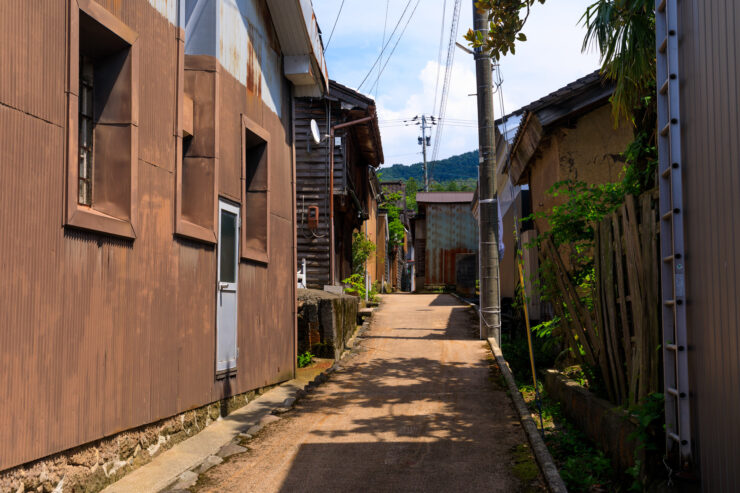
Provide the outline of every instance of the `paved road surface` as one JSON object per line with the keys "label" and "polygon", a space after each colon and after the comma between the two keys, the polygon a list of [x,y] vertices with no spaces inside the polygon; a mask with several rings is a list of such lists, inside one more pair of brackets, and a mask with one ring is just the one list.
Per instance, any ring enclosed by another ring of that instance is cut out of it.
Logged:
{"label": "paved road surface", "polygon": [[508,397],[490,373],[487,346],[477,338],[477,324],[469,309],[449,295],[387,295],[357,351],[331,379],[299,403],[278,422],[270,425],[251,442],[247,453],[236,456],[205,474],[195,489],[202,492],[302,492],[467,491],[497,492],[537,491],[543,490],[540,478],[525,486],[513,472],[513,451],[527,440]]}

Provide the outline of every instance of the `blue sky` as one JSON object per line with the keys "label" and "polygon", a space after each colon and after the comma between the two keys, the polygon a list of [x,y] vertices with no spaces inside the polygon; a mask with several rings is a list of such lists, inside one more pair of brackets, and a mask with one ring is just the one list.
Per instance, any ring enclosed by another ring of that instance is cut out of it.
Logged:
{"label": "blue sky", "polygon": [[[440,79],[437,94],[441,93],[451,16],[454,0],[419,0],[419,5],[371,95],[376,98],[381,125],[381,132],[387,165],[398,163],[410,164],[421,160],[417,127],[395,125],[390,122],[405,119],[421,113],[435,114],[434,104],[443,7],[446,3],[446,13]],[[599,66],[598,55],[592,50],[584,54],[580,53],[585,30],[579,24],[579,19],[592,0],[551,0],[543,6],[536,3],[525,29],[529,41],[518,46],[516,56],[506,56],[501,62],[503,105],[507,114],[593,71]],[[348,87],[357,88],[381,52],[387,6],[386,38],[392,32],[408,0],[346,0],[330,41],[329,37],[342,0],[313,0],[313,6],[324,37],[329,76]],[[475,68],[472,56],[456,48],[447,105],[446,116],[451,121],[443,129],[437,156],[441,159],[477,148],[476,111],[475,88]],[[472,25],[472,1],[462,0],[457,38],[460,43],[467,45],[462,36]],[[384,64],[417,1],[412,1],[383,57]],[[501,105],[496,93],[495,113],[500,117]],[[368,94],[372,83],[365,82],[360,92]],[[378,67],[367,80],[374,82]]]}

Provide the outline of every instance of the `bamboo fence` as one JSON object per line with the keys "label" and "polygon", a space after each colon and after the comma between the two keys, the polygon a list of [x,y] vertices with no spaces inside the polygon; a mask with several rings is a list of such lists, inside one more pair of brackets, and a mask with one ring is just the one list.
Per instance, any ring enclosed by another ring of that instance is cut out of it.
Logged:
{"label": "bamboo fence", "polygon": [[595,261],[596,287],[594,308],[590,309],[583,303],[557,248],[548,238],[543,241],[540,255],[543,261],[550,261],[561,303],[554,303],[554,310],[561,320],[568,344],[574,349],[583,348],[583,360],[588,366],[600,368],[610,400],[619,404],[633,404],[639,402],[646,396],[660,390],[660,358],[659,265],[657,195],[652,191],[637,197],[627,196],[623,205],[595,226]]}

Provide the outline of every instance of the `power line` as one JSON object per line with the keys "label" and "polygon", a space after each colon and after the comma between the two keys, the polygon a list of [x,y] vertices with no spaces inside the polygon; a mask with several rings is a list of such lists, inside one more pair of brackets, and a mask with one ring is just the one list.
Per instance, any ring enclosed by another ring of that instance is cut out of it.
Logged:
{"label": "power line", "polygon": [[358,87],[358,91],[364,84],[367,79],[373,71],[376,66],[381,59],[383,54],[390,43],[396,31],[404,17],[407,10],[410,5],[412,0],[408,0],[407,3],[392,32],[383,48],[368,72],[361,82]]}
{"label": "power line", "polygon": [[[389,6],[389,0],[387,0],[386,3],[386,7],[384,25],[383,38],[381,44],[381,50],[382,52],[382,48],[385,43],[386,30],[387,26],[387,22]],[[378,73],[378,77],[376,78],[375,87],[375,98],[377,101],[377,94],[379,89],[379,85],[380,71]]]}
{"label": "power line", "polygon": [[443,130],[445,123],[445,115],[449,88],[453,64],[454,66],[455,43],[458,29],[461,0],[455,0],[450,29],[450,37],[449,41],[445,72],[445,76],[438,115],[440,122],[437,127],[432,158],[432,170],[437,159]]}
{"label": "power line", "polygon": [[339,10],[334,22],[332,29],[330,33],[329,38],[324,48],[325,53],[328,48],[331,40],[342,10],[345,0],[342,0]]}
{"label": "power line", "polygon": [[434,100],[432,110],[433,114],[436,109],[438,93],[438,89],[440,74],[443,48],[444,36],[445,21],[446,13],[446,8],[447,0],[443,0],[443,5],[442,18],[440,32],[438,55],[437,73],[436,76],[435,81]]}
{"label": "power line", "polygon": [[[409,16],[405,25],[402,31],[397,39],[395,44],[393,48],[389,54],[378,75],[376,82],[377,83],[384,70],[391,58],[395,50],[403,36],[403,35],[411,20],[421,0],[417,0],[417,2],[414,7],[414,8]],[[372,86],[371,89],[372,92]]]}

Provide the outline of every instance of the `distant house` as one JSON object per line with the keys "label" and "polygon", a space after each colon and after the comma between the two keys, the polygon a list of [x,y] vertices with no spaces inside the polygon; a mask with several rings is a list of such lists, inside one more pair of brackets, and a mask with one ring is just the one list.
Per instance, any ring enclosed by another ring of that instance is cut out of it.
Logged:
{"label": "distant house", "polygon": [[[329,94],[323,97],[297,98],[295,104],[296,134],[296,165],[298,236],[298,263],[305,259],[307,263],[307,287],[321,290],[328,285],[337,285],[352,274],[352,239],[354,231],[365,232],[364,222],[376,214],[377,200],[380,191],[374,171],[383,163],[383,153],[374,100],[334,81],[330,81]],[[329,138],[332,127],[369,117],[369,121],[337,130],[334,140]],[[318,144],[313,142],[310,125],[312,120],[316,120],[323,140]],[[334,171],[330,172],[331,152],[334,156]],[[330,179],[333,179],[333,197],[331,189]]]}
{"label": "distant house", "polygon": [[208,423],[192,412],[221,400],[293,378],[295,369],[295,261],[292,94],[320,97],[329,87],[322,47],[310,1],[254,0],[235,1],[76,0],[33,3],[3,2],[3,22],[14,33],[0,44],[0,60],[4,60],[0,84],[0,198],[0,280],[0,369],[0,471],[127,431],[146,448],[157,443],[159,422],[176,417],[188,434]]}
{"label": "distant house", "polygon": [[[464,257],[477,254],[479,248],[478,241],[478,226],[470,208],[474,192],[418,192],[416,198],[419,210],[413,221],[415,263],[416,267],[415,280],[417,289],[428,289],[442,287],[454,287],[458,284],[457,265]],[[473,287],[476,272],[473,271]]]}

